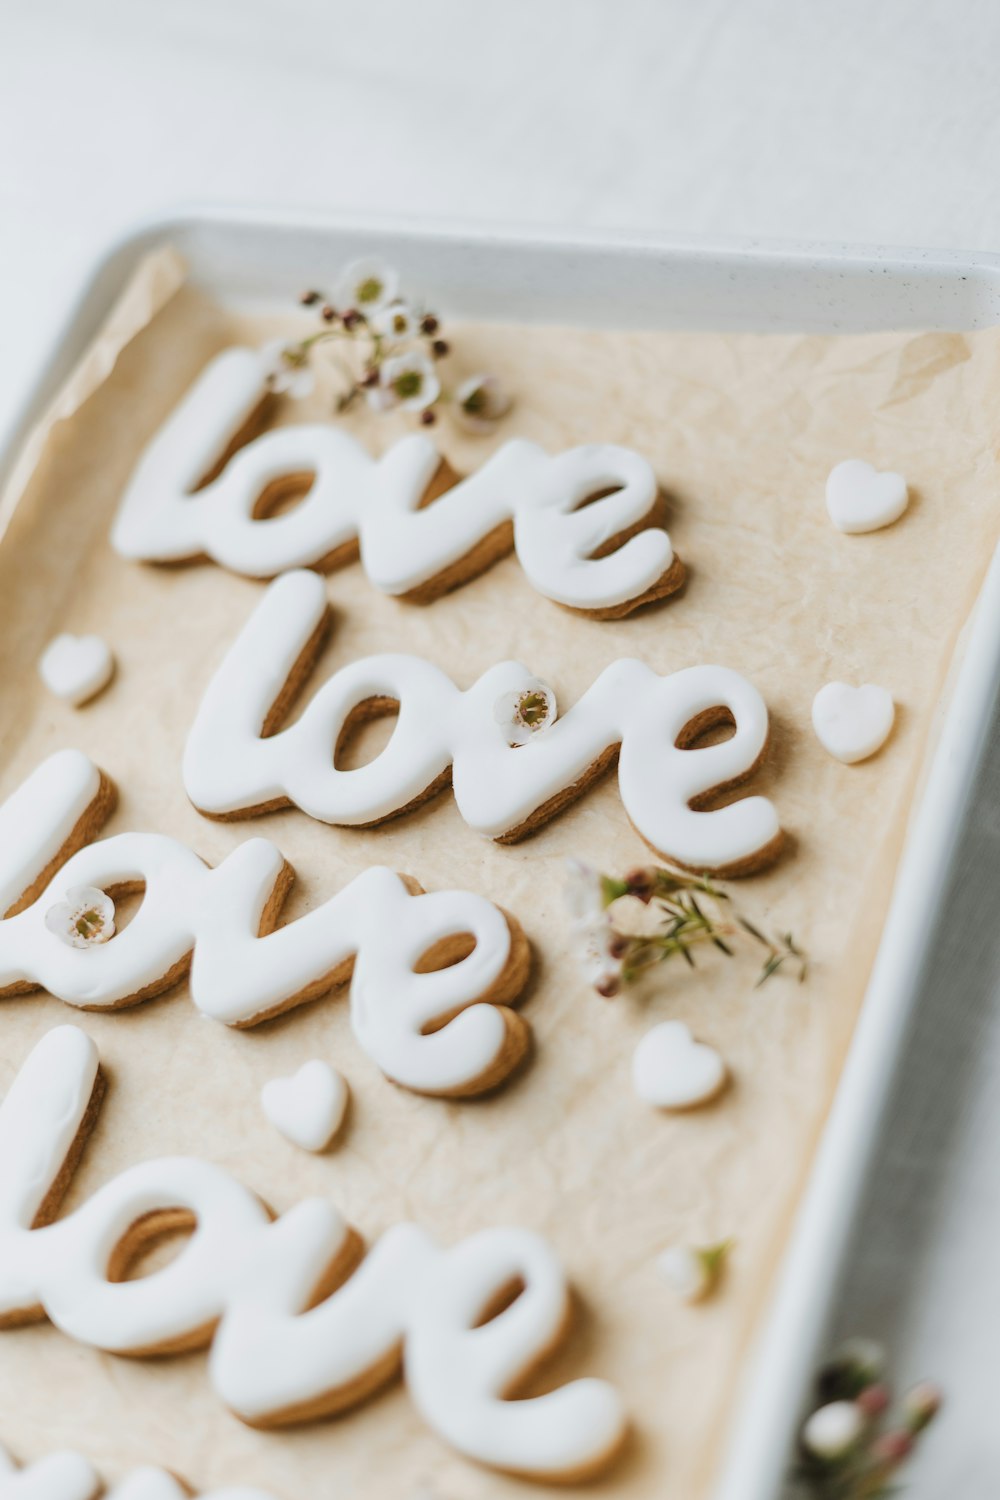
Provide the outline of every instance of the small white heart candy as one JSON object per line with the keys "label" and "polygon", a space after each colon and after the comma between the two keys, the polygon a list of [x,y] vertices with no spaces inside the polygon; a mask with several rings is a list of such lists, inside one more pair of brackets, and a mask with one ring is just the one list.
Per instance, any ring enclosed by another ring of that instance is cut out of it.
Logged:
{"label": "small white heart candy", "polygon": [[343,1076],[321,1059],[307,1061],[292,1077],[273,1079],[265,1084],[261,1093],[261,1104],[268,1119],[289,1141],[310,1152],[321,1152],[328,1146],[343,1120],[348,1098],[348,1086]]}
{"label": "small white heart candy", "polygon": [[815,732],[821,744],[835,758],[846,764],[851,764],[868,758],[881,748],[890,734],[894,722],[895,708],[891,694],[880,686],[866,684],[858,688],[836,681],[827,684],[815,695],[812,708],[812,719]]}
{"label": "small white heart candy", "polygon": [[40,659],[38,669],[43,683],[53,694],[75,706],[80,706],[100,692],[110,681],[114,667],[114,657],[108,644],[96,634],[79,637],[68,634],[60,634],[49,643]]}
{"label": "small white heart candy", "polygon": [[840,531],[850,534],[865,533],[890,525],[902,516],[908,505],[908,487],[902,475],[890,471],[880,472],[863,460],[852,459],[840,463],[831,471],[826,484],[826,503],[831,520]]}
{"label": "small white heart candy", "polygon": [[694,1040],[688,1027],[680,1021],[668,1021],[657,1025],[642,1038],[635,1050],[632,1066],[634,1088],[640,1099],[658,1107],[670,1109],[687,1109],[707,1102],[721,1092],[729,1075],[723,1058],[712,1047]]}

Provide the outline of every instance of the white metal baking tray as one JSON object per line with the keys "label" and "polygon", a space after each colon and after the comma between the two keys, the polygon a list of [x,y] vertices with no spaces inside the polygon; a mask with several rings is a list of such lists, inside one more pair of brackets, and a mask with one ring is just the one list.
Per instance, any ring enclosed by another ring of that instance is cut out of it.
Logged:
{"label": "white metal baking tray", "polygon": [[[112,246],[88,277],[53,346],[40,356],[21,406],[0,434],[0,490],[26,437],[99,327],[132,270],[147,251],[168,242],[182,251],[195,284],[230,304],[286,306],[319,267],[377,251],[406,269],[407,278],[458,317],[563,323],[584,326],[781,331],[856,332],[905,327],[967,329],[1000,323],[1000,256],[839,246],[812,246],[743,242],[712,246],[642,234],[555,234],[196,207],[143,225]],[[862,1203],[869,1231],[888,1152],[881,1135],[890,1116],[898,1120],[903,1068],[912,1062],[916,1021],[941,981],[931,964],[941,902],[961,868],[962,839],[969,836],[970,797],[982,778],[1000,671],[1000,558],[995,558],[979,601],[964,663],[920,805],[914,819],[855,1037],[768,1310],[749,1361],[714,1500],[774,1500],[780,1493],[808,1379],[832,1327]],[[1000,855],[1000,829],[986,854]]]}

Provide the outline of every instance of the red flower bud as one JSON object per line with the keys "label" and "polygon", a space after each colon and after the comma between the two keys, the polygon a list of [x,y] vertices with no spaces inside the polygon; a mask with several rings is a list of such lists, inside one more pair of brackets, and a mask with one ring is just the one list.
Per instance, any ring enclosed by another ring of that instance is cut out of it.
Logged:
{"label": "red flower bud", "polygon": [[882,1415],[889,1406],[890,1396],[887,1386],[880,1384],[872,1384],[860,1392],[856,1399],[856,1403],[866,1418],[870,1420]]}
{"label": "red flower bud", "polygon": [[654,872],[645,868],[634,868],[623,877],[628,888],[628,893],[646,904],[651,900],[655,889],[655,881]]}
{"label": "red flower bud", "polygon": [[907,1458],[913,1450],[914,1440],[911,1433],[904,1431],[893,1431],[881,1435],[871,1444],[871,1455],[873,1460],[888,1467],[897,1465]]}

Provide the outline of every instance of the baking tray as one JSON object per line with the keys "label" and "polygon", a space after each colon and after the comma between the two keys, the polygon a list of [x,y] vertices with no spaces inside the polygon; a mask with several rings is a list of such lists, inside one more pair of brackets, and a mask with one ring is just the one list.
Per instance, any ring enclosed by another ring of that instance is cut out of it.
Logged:
{"label": "baking tray", "polygon": [[[39,355],[20,407],[0,433],[0,490],[6,482],[22,443],[96,333],[133,270],[147,252],[170,242],[185,256],[192,283],[223,303],[266,309],[286,306],[315,268],[375,251],[406,267],[408,276],[457,317],[562,323],[597,327],[847,333],[904,328],[972,329],[1000,323],[1000,256],[749,242],[710,246],[649,235],[553,235],[243,210],[194,209],[144,224],[111,246],[89,276],[50,349]],[[919,1043],[919,1026],[941,985],[938,918],[979,825],[970,799],[988,775],[986,755],[1000,674],[1000,560],[994,558],[972,622],[961,672],[900,865],[889,914],[847,1061],[766,1316],[749,1360],[714,1500],[773,1500],[780,1492],[809,1374],[830,1334],[863,1203],[867,1228],[891,1152],[883,1148],[883,1126],[902,1117],[903,1073]]]}

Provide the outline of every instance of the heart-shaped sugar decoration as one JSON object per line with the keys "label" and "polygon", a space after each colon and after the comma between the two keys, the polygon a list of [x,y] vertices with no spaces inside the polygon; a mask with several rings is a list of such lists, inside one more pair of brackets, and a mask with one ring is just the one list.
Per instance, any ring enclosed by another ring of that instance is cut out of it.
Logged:
{"label": "heart-shaped sugar decoration", "polygon": [[667,1021],[656,1026],[642,1038],[635,1050],[632,1067],[634,1089],[642,1100],[657,1107],[678,1110],[692,1108],[709,1101],[721,1092],[729,1079],[725,1062],[715,1049],[694,1039],[688,1027],[680,1021]]}
{"label": "heart-shaped sugar decoration", "polygon": [[880,472],[864,460],[853,459],[838,463],[831,472],[826,482],[826,503],[831,520],[840,531],[850,534],[870,532],[892,524],[905,512],[908,502],[908,487],[902,475],[890,471]]}
{"label": "heart-shaped sugar decoration", "polygon": [[812,719],[815,732],[820,742],[831,755],[845,764],[850,764],[866,759],[880,749],[890,734],[894,722],[895,708],[891,694],[880,686],[869,684],[856,688],[836,680],[827,684],[815,695],[812,708]]}
{"label": "heart-shaped sugar decoration", "polygon": [[71,634],[60,634],[48,644],[39,662],[39,674],[44,684],[54,695],[75,706],[80,706],[100,692],[110,681],[114,668],[114,658],[109,646],[100,636],[92,635],[78,637]]}
{"label": "heart-shaped sugar decoration", "polygon": [[261,1094],[261,1105],[270,1122],[292,1143],[310,1152],[321,1152],[327,1147],[342,1123],[348,1099],[348,1087],[342,1075],[321,1059],[313,1059],[303,1064],[292,1077],[273,1079],[264,1085]]}

